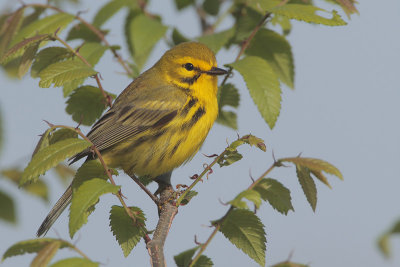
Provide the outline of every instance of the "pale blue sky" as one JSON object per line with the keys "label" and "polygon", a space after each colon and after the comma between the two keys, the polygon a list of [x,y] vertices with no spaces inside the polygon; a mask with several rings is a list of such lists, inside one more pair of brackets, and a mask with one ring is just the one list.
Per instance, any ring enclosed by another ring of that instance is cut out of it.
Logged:
{"label": "pale blue sky", "polygon": [[[182,207],[175,220],[166,244],[166,258],[169,266],[174,266],[173,256],[184,250],[194,246],[194,234],[203,243],[211,232],[209,221],[220,217],[228,210],[218,200],[229,201],[250,183],[249,172],[256,178],[272,164],[272,149],[277,157],[295,156],[301,152],[304,156],[322,158],[336,165],[343,173],[345,181],[329,176],[333,191],[318,183],[318,202],[316,212],[312,212],[296,180],[294,168],[284,168],[272,172],[270,176],[285,184],[291,191],[295,211],[284,217],[265,203],[258,213],[266,227],[267,237],[267,266],[286,259],[292,253],[292,261],[327,267],[348,266],[400,266],[400,238],[390,240],[395,253],[393,259],[386,262],[376,249],[375,239],[396,220],[400,218],[399,197],[400,128],[398,122],[400,93],[399,88],[400,37],[398,31],[400,12],[400,2],[395,0],[381,1],[364,0],[358,7],[361,16],[355,15],[346,27],[314,26],[299,22],[294,23],[294,29],[288,39],[292,45],[296,65],[295,92],[283,87],[282,111],[275,128],[271,131],[263,121],[252,103],[241,76],[236,74],[232,80],[240,89],[242,98],[239,110],[239,135],[251,133],[264,139],[269,150],[265,153],[245,147],[241,148],[244,159],[230,168],[214,168],[214,174],[195,189],[201,193],[191,202],[190,207]],[[0,167],[6,167],[28,159],[40,134],[47,127],[42,118],[54,123],[76,125],[65,113],[65,103],[60,88],[43,89],[38,87],[38,80],[27,77],[20,81],[11,81],[0,73],[2,95],[0,99],[0,106],[5,123],[6,139],[0,160]],[[108,208],[118,202],[114,196],[107,196],[102,198],[95,211],[73,241],[92,259],[109,266],[148,266],[149,258],[142,241],[126,260],[108,228]],[[38,227],[51,207],[36,198],[25,196],[7,182],[0,181],[0,188],[16,196],[19,221],[17,226],[0,223],[0,253],[17,241],[33,238]],[[205,252],[217,266],[258,266],[219,233]],[[167,25],[176,26],[189,36],[195,36],[193,29],[198,23],[190,9],[177,17],[170,1],[153,1],[149,9],[155,13],[169,14],[162,18]],[[157,214],[153,203],[127,177],[121,176],[116,179],[122,185],[129,204],[142,207],[147,215],[149,228],[154,227]],[[121,69],[109,53],[97,67],[104,79],[103,86],[114,93],[119,93],[131,81],[118,73]],[[200,152],[207,154],[220,153],[225,147],[225,140],[234,140],[237,133],[221,126],[215,125]],[[188,176],[201,171],[203,163],[211,161],[198,153],[193,161],[175,171],[173,183],[189,183]],[[60,236],[68,240],[67,217],[65,213],[49,232],[48,237]],[[50,199],[53,204],[63,192],[63,185],[49,173],[45,180],[51,187]],[[2,266],[25,266],[32,259],[32,255],[7,259]],[[232,62],[238,49],[218,53],[218,61],[220,65]],[[150,67],[167,48],[160,43],[148,63]],[[124,16],[119,15],[106,25],[118,30]],[[121,43],[121,33],[114,30],[108,38],[113,43]],[[86,16],[91,17],[98,8],[85,1]],[[57,255],[59,259],[77,254],[63,250]]]}

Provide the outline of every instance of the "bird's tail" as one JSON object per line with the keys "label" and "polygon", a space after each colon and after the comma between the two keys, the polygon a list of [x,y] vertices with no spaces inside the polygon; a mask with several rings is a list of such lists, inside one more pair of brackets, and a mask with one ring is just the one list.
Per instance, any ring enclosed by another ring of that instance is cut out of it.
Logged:
{"label": "bird's tail", "polygon": [[37,232],[37,236],[39,237],[46,234],[51,227],[65,209],[69,204],[71,201],[72,195],[72,191],[71,184],[53,207],[45,219],[42,223]]}

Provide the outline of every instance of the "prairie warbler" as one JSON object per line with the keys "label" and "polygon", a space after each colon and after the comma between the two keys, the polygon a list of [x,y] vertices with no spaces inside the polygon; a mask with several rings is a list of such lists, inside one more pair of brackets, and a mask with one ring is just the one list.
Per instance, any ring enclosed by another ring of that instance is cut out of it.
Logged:
{"label": "prairie warbler", "polygon": [[[137,78],[118,96],[113,105],[93,126],[87,136],[100,151],[105,162],[109,167],[120,168],[129,175],[148,175],[154,178],[167,174],[191,158],[199,149],[218,115],[217,94],[217,75],[227,74],[225,70],[218,68],[214,54],[207,46],[195,42],[181,43],[165,53],[153,67],[143,73]],[[72,190],[70,185],[52,209],[37,232],[38,237],[45,234],[71,201]],[[93,153],[88,149],[72,157],[72,163],[86,156],[88,160],[94,159]]]}

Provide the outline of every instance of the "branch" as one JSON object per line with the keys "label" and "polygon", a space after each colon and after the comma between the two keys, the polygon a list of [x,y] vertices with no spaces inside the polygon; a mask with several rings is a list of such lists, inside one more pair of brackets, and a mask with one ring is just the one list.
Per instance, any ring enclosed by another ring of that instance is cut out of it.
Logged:
{"label": "branch", "polygon": [[163,187],[160,194],[160,203],[163,203],[160,209],[159,214],[159,220],[155,231],[152,240],[147,242],[147,246],[148,252],[150,256],[151,266],[156,267],[162,267],[166,266],[164,255],[164,244],[173,220],[175,216],[178,212],[178,208],[173,202],[174,197],[175,193],[171,185]]}

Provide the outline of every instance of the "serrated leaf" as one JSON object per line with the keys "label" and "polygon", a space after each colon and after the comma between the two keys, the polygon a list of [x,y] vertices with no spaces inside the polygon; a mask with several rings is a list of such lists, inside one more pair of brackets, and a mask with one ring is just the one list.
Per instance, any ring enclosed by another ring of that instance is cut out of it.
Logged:
{"label": "serrated leaf", "polygon": [[34,58],[39,47],[40,42],[37,42],[27,47],[24,53],[21,58],[21,62],[19,66],[18,73],[19,78],[21,78],[27,73],[31,66]]}
{"label": "serrated leaf", "polygon": [[243,157],[238,151],[234,150],[229,150],[218,160],[218,164],[221,166],[219,167],[228,166],[242,159]]}
{"label": "serrated leaf", "polygon": [[168,28],[158,21],[142,14],[134,16],[134,17],[129,24],[129,38],[132,45],[133,51],[133,57],[137,67],[141,70],[154,46],[164,35]]}
{"label": "serrated leaf", "polygon": [[126,1],[120,0],[112,0],[114,1],[110,1],[107,3],[98,11],[93,20],[93,26],[97,27],[98,28],[100,27],[108,20],[120,10],[126,3]]}
{"label": "serrated leaf", "polygon": [[191,249],[185,251],[175,256],[174,255],[174,260],[177,266],[178,267],[188,267],[190,264],[194,255],[199,248],[199,246],[198,246]]}
{"label": "serrated leaf", "polygon": [[73,238],[74,234],[87,222],[87,218],[93,210],[95,205],[99,200],[100,196],[107,193],[112,193],[116,194],[120,188],[119,186],[115,186],[102,179],[98,178],[94,178],[90,180],[83,183],[73,194],[70,208],[69,221],[69,233],[71,238]]}
{"label": "serrated leaf", "polygon": [[17,58],[23,55],[25,51],[25,49],[33,45],[38,44],[39,44],[44,41],[49,39],[49,35],[45,34],[41,34],[43,35],[36,35],[30,38],[25,39],[18,43],[13,46],[8,50],[4,54],[1,58],[0,62],[1,64],[5,64],[9,62],[13,59]]}
{"label": "serrated leaf", "polygon": [[33,182],[37,180],[38,176],[44,173],[51,168],[55,166],[60,162],[67,158],[72,156],[82,151],[92,145],[88,142],[80,139],[70,138],[56,143],[45,148],[44,148],[34,155],[32,159],[28,165],[25,169],[23,173],[20,185],[23,185],[29,182]]}
{"label": "serrated leaf", "polygon": [[39,19],[40,15],[42,15],[46,8],[42,7],[34,7],[33,10],[33,12],[28,15],[24,17],[21,27],[24,27]]}
{"label": "serrated leaf", "polygon": [[53,15],[47,16],[39,20],[33,22],[20,30],[12,41],[10,47],[24,40],[25,39],[30,38],[36,35],[47,34],[53,34],[57,30],[58,35],[70,22],[74,20],[75,16],[70,14],[64,13],[58,13]]}
{"label": "serrated leaf", "polygon": [[284,262],[283,262],[275,264],[272,266],[270,267],[309,267],[309,265],[306,265],[292,262],[286,261]]}
{"label": "serrated leaf", "polygon": [[294,68],[293,57],[290,44],[284,37],[275,32],[271,30],[265,29],[260,29],[255,36],[250,45],[246,51],[246,54],[260,57],[264,59],[268,62],[275,72],[280,80],[291,88],[294,88]]}
{"label": "serrated leaf", "polygon": [[183,42],[187,42],[191,40],[189,39],[179,32],[178,29],[174,28],[172,32],[172,40],[174,45],[177,45]]}
{"label": "serrated leaf", "polygon": [[[339,170],[333,165],[323,160],[314,158],[296,157],[292,157],[294,158],[285,158],[278,160],[281,162],[291,162],[297,165],[301,165],[308,168],[311,171],[316,172],[320,172],[322,171],[336,176],[340,179],[343,180],[343,176]],[[325,181],[320,180],[323,182]]]}
{"label": "serrated leaf", "polygon": [[68,49],[61,47],[49,47],[42,50],[36,55],[35,60],[32,65],[31,72],[31,77],[35,78],[38,77],[39,73],[48,66],[54,63],[65,60],[72,56],[72,54]]}
{"label": "serrated leaf", "polygon": [[240,97],[238,90],[233,84],[229,83],[227,84],[226,84],[220,88],[219,87],[218,101],[218,105],[221,110],[224,106],[230,106],[235,108],[239,107]]}
{"label": "serrated leaf", "polygon": [[235,112],[231,111],[219,111],[218,116],[216,122],[220,124],[231,128],[235,130],[237,130],[237,115]]}
{"label": "serrated leaf", "polygon": [[83,183],[90,180],[90,179],[97,178],[103,179],[105,182],[108,178],[108,177],[101,163],[97,160],[91,160],[83,163],[81,167],[77,170],[74,178],[72,182],[72,188],[74,191],[78,189]]}
{"label": "serrated leaf", "polygon": [[193,4],[194,2],[194,0],[175,0],[175,3],[178,10],[180,10],[184,8]]}
{"label": "serrated leaf", "polygon": [[247,209],[249,208],[246,202],[242,200],[245,198],[250,201],[253,202],[257,209],[260,207],[261,203],[261,196],[259,192],[255,190],[248,189],[243,191],[232,200],[228,203],[237,208],[243,209]]}
{"label": "serrated leaf", "polygon": [[274,16],[273,16],[270,22],[274,26],[279,24],[282,29],[283,35],[287,36],[291,31],[292,27],[290,19],[284,16],[276,15]]}
{"label": "serrated leaf", "polygon": [[234,15],[236,20],[235,27],[235,34],[232,41],[238,43],[242,42],[244,40],[249,37],[250,33],[251,33],[262,18],[263,16],[258,12],[252,9],[247,7],[248,8],[241,8],[232,15]]}
{"label": "serrated leaf", "polygon": [[95,66],[108,48],[106,46],[100,45],[102,44],[91,42],[93,43],[86,43],[79,49],[79,53],[93,66],[91,67]]}
{"label": "serrated leaf", "polygon": [[203,3],[203,8],[208,14],[216,16],[214,15],[217,15],[219,13],[221,1],[217,0],[205,0]]}
{"label": "serrated leaf", "polygon": [[64,241],[59,239],[49,238],[35,238],[37,239],[26,240],[18,242],[13,245],[7,249],[5,253],[3,255],[2,260],[4,261],[5,259],[13,256],[22,255],[26,253],[34,253],[38,252],[42,249],[49,244],[54,242],[56,241],[60,242],[60,248],[70,247],[70,244]]}
{"label": "serrated leaf", "polygon": [[51,267],[98,267],[100,264],[96,262],[94,262],[88,259],[75,257],[76,258],[69,258],[58,261],[50,266]]}
{"label": "serrated leaf", "polygon": [[86,78],[81,78],[83,79],[78,79],[67,82],[63,85],[63,96],[66,97],[72,92],[76,89],[81,85],[83,84]]}
{"label": "serrated leaf", "polygon": [[101,115],[107,106],[104,97],[99,88],[92,86],[82,86],[77,89],[72,93],[67,101],[66,112],[71,115],[73,120],[84,125],[92,125]]}
{"label": "serrated leaf", "polygon": [[48,147],[49,145],[49,140],[51,132],[55,129],[48,128],[42,135],[40,135],[41,137],[36,146],[33,153],[32,154],[31,158],[33,158],[37,152],[38,152],[44,148]]}
{"label": "serrated leaf", "polygon": [[50,135],[49,141],[49,145],[51,145],[63,140],[70,138],[78,138],[78,133],[75,131],[71,129],[66,128],[62,128],[57,130]]}
{"label": "serrated leaf", "polygon": [[39,73],[40,81],[39,86],[43,88],[48,88],[53,84],[54,87],[62,86],[67,83],[72,81],[81,79],[89,77],[98,73],[92,68],[88,66],[80,60],[66,60],[68,61],[57,62],[48,66]]}
{"label": "serrated leaf", "polygon": [[201,255],[194,265],[192,266],[195,267],[212,267],[213,265],[213,264],[212,260],[208,257],[204,255]]}
{"label": "serrated leaf", "polygon": [[281,104],[281,91],[278,78],[273,69],[264,59],[253,56],[249,56],[228,65],[240,72],[244,79],[255,104],[256,104],[260,113],[271,129],[274,127],[280,112]]}
{"label": "serrated leaf", "polygon": [[272,207],[281,213],[285,215],[291,210],[294,211],[291,201],[290,191],[279,182],[277,180],[269,178],[264,178],[254,186],[253,190],[258,191],[264,201],[268,201]]}
{"label": "serrated leaf", "polygon": [[266,146],[264,142],[264,140],[253,135],[249,134],[250,135],[246,135],[241,138],[243,141],[251,146],[256,146],[261,150],[265,152],[266,150]]}
{"label": "serrated leaf", "polygon": [[[331,26],[342,26],[348,24],[344,21],[343,21],[339,14],[334,10],[330,12],[312,5],[292,4],[286,4],[277,6],[276,6],[268,10],[274,14],[285,16],[291,19],[294,19],[311,23],[321,24]],[[317,14],[317,12],[323,13],[329,15],[333,16],[330,18],[326,18]]]}
{"label": "serrated leaf", "polygon": [[58,241],[53,241],[46,245],[38,252],[36,256],[33,260],[30,265],[30,267],[44,267],[48,265],[48,264],[57,252],[60,247],[61,243]]}
{"label": "serrated leaf", "polygon": [[228,238],[230,242],[240,249],[259,264],[263,267],[265,264],[266,236],[266,234],[264,230],[264,226],[258,217],[252,212],[248,210],[240,209],[234,209],[224,218],[219,230],[221,231],[226,238]]}
{"label": "serrated leaf", "polygon": [[296,165],[296,168],[297,176],[307,200],[312,208],[314,212],[315,212],[317,201],[317,191],[315,183],[310,174],[310,170],[307,168],[301,165]]}
{"label": "serrated leaf", "polygon": [[197,38],[198,41],[206,45],[216,54],[217,54],[220,49],[226,44],[227,44],[229,40],[233,37],[234,33],[234,29],[232,28],[230,29],[208,35],[204,35],[200,37]]}
{"label": "serrated leaf", "polygon": [[20,28],[22,21],[24,13],[25,7],[23,6],[17,10],[9,16],[7,18],[2,26],[0,34],[0,58],[7,49],[11,41],[16,34]]}
{"label": "serrated leaf", "polygon": [[76,170],[71,167],[64,164],[58,164],[58,165],[54,167],[54,171],[56,172],[58,176],[65,185],[69,184],[72,177],[74,177],[76,173]]}
{"label": "serrated leaf", "polygon": [[190,201],[194,196],[198,195],[198,192],[197,192],[193,190],[192,190],[188,192],[185,196],[183,200],[181,201],[180,205],[185,205],[189,203]]}
{"label": "serrated leaf", "polygon": [[[74,25],[68,33],[66,40],[68,41],[77,39],[81,39],[88,42],[101,42],[101,38],[97,35],[90,29],[85,25],[81,23],[77,23],[79,24]],[[105,31],[100,31],[105,35],[108,33]]]}
{"label": "serrated leaf", "polygon": [[137,207],[130,207],[130,208],[136,219],[135,224],[132,219],[126,212],[124,208],[119,206],[112,206],[110,213],[110,226],[114,236],[121,247],[126,258],[132,250],[146,233],[145,226],[145,221],[146,219],[141,209]]}
{"label": "serrated leaf", "polygon": [[7,222],[15,224],[16,222],[16,213],[14,201],[9,195],[2,191],[0,191],[0,219],[7,221]]}

